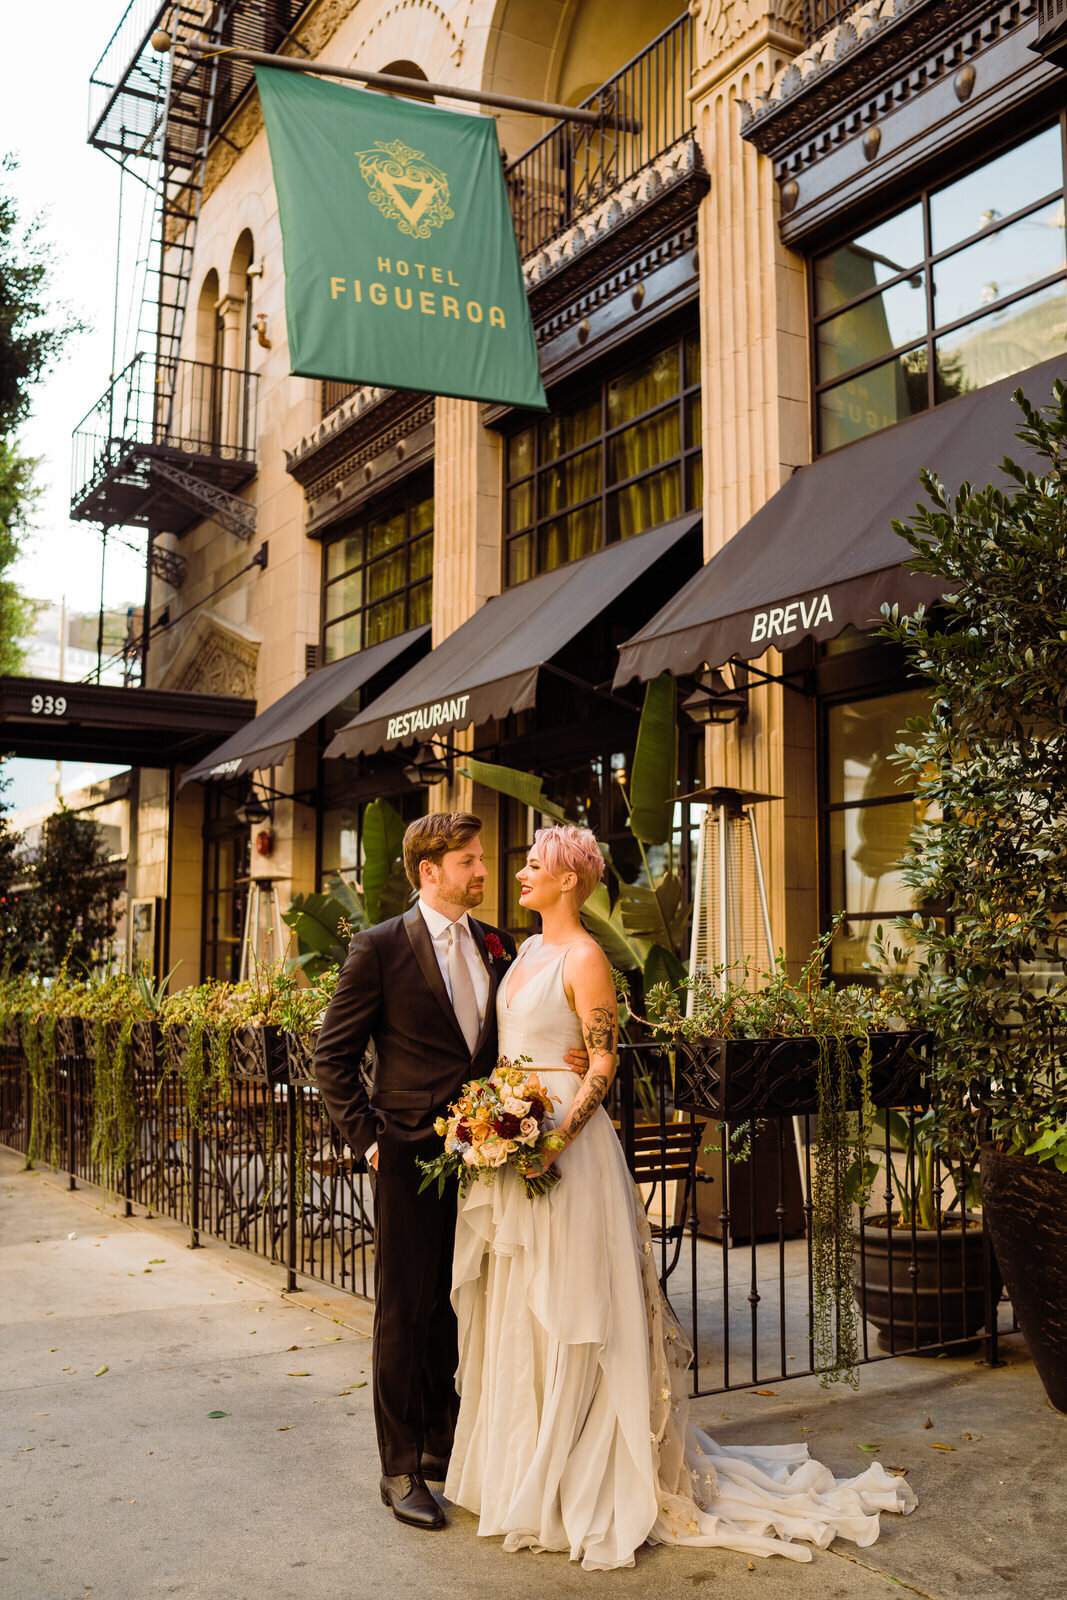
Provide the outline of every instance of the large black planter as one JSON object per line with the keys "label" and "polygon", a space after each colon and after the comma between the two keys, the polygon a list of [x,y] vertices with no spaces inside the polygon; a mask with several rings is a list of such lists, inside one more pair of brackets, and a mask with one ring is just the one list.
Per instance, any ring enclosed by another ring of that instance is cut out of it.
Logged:
{"label": "large black planter", "polygon": [[[676,1107],[731,1123],[753,1118],[813,1114],[818,1112],[817,1082],[820,1041],[810,1037],[759,1039],[725,1039],[711,1036],[693,1041],[677,1040]],[[925,1103],[922,1079],[928,1035],[903,1032],[870,1034],[872,1055],[870,1081],[872,1103],[879,1107]],[[849,1040],[849,1051],[854,1065],[856,1106],[859,1102],[859,1065],[863,1041]]]}
{"label": "large black planter", "polygon": [[[868,1222],[863,1231],[861,1252],[859,1230],[854,1230],[853,1282],[856,1300],[863,1317],[877,1328],[879,1347],[889,1350],[928,1349],[975,1337],[986,1322],[987,1300],[984,1277],[985,1244],[981,1220],[969,1218],[966,1231],[946,1224],[941,1230],[912,1229],[896,1220],[892,1230]],[[994,1275],[988,1303],[995,1309],[1000,1291],[999,1275]]]}
{"label": "large black planter", "polygon": [[983,1213],[1000,1269],[1028,1349],[1053,1407],[1067,1414],[1067,1176],[1029,1156],[1000,1153],[991,1146],[981,1147],[981,1176]]}
{"label": "large black planter", "polygon": [[309,1038],[287,1031],[283,1036],[287,1059],[288,1080],[291,1085],[313,1085],[315,1081],[313,1057],[316,1035]]}
{"label": "large black planter", "polygon": [[230,1041],[231,1060],[235,1078],[256,1082],[278,1084],[287,1082],[286,1036],[278,1026],[266,1025],[257,1026],[244,1024],[234,1028]]}

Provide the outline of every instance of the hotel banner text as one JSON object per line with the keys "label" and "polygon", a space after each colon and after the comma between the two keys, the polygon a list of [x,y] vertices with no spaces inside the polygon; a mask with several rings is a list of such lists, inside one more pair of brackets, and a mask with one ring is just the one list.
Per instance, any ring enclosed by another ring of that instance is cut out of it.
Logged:
{"label": "hotel banner text", "polygon": [[276,69],[255,70],[270,148],[282,232],[291,369],[295,374],[547,409],[536,346],[503,176],[495,124],[491,119],[448,112],[415,101],[359,90]]}

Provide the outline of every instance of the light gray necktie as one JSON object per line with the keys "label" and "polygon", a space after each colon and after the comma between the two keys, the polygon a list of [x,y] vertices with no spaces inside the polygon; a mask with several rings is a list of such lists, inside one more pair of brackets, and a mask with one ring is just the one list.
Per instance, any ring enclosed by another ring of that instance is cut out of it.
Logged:
{"label": "light gray necktie", "polygon": [[447,966],[454,1012],[469,1049],[473,1053],[481,1028],[478,1004],[472,980],[463,950],[463,936],[466,931],[461,924],[451,923],[448,930]]}

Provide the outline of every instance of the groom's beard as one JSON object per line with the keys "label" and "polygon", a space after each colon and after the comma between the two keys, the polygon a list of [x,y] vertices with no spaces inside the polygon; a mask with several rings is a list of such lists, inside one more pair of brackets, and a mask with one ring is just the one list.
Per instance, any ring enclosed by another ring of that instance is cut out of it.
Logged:
{"label": "groom's beard", "polygon": [[480,905],[484,897],[484,879],[465,886],[457,885],[445,878],[438,886],[438,896],[441,901],[450,906],[465,910],[471,910]]}

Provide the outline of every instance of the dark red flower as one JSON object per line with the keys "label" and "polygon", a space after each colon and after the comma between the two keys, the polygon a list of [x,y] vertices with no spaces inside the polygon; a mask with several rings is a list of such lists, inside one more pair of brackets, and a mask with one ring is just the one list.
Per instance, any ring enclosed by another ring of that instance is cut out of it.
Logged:
{"label": "dark red flower", "polygon": [[539,1122],[543,1119],[545,1112],[545,1108],[543,1103],[538,1097],[530,1097],[529,1102],[529,1110],[528,1115],[532,1117]]}
{"label": "dark red flower", "polygon": [[470,1143],[470,1131],[469,1126],[466,1120],[461,1120],[456,1127],[456,1137],[466,1143]]}
{"label": "dark red flower", "polygon": [[499,937],[494,932],[488,932],[485,940],[487,953],[492,960],[500,959],[511,960],[508,955]]}
{"label": "dark red flower", "polygon": [[516,1137],[521,1129],[521,1119],[512,1114],[502,1113],[495,1124],[497,1133],[504,1139],[511,1139]]}

